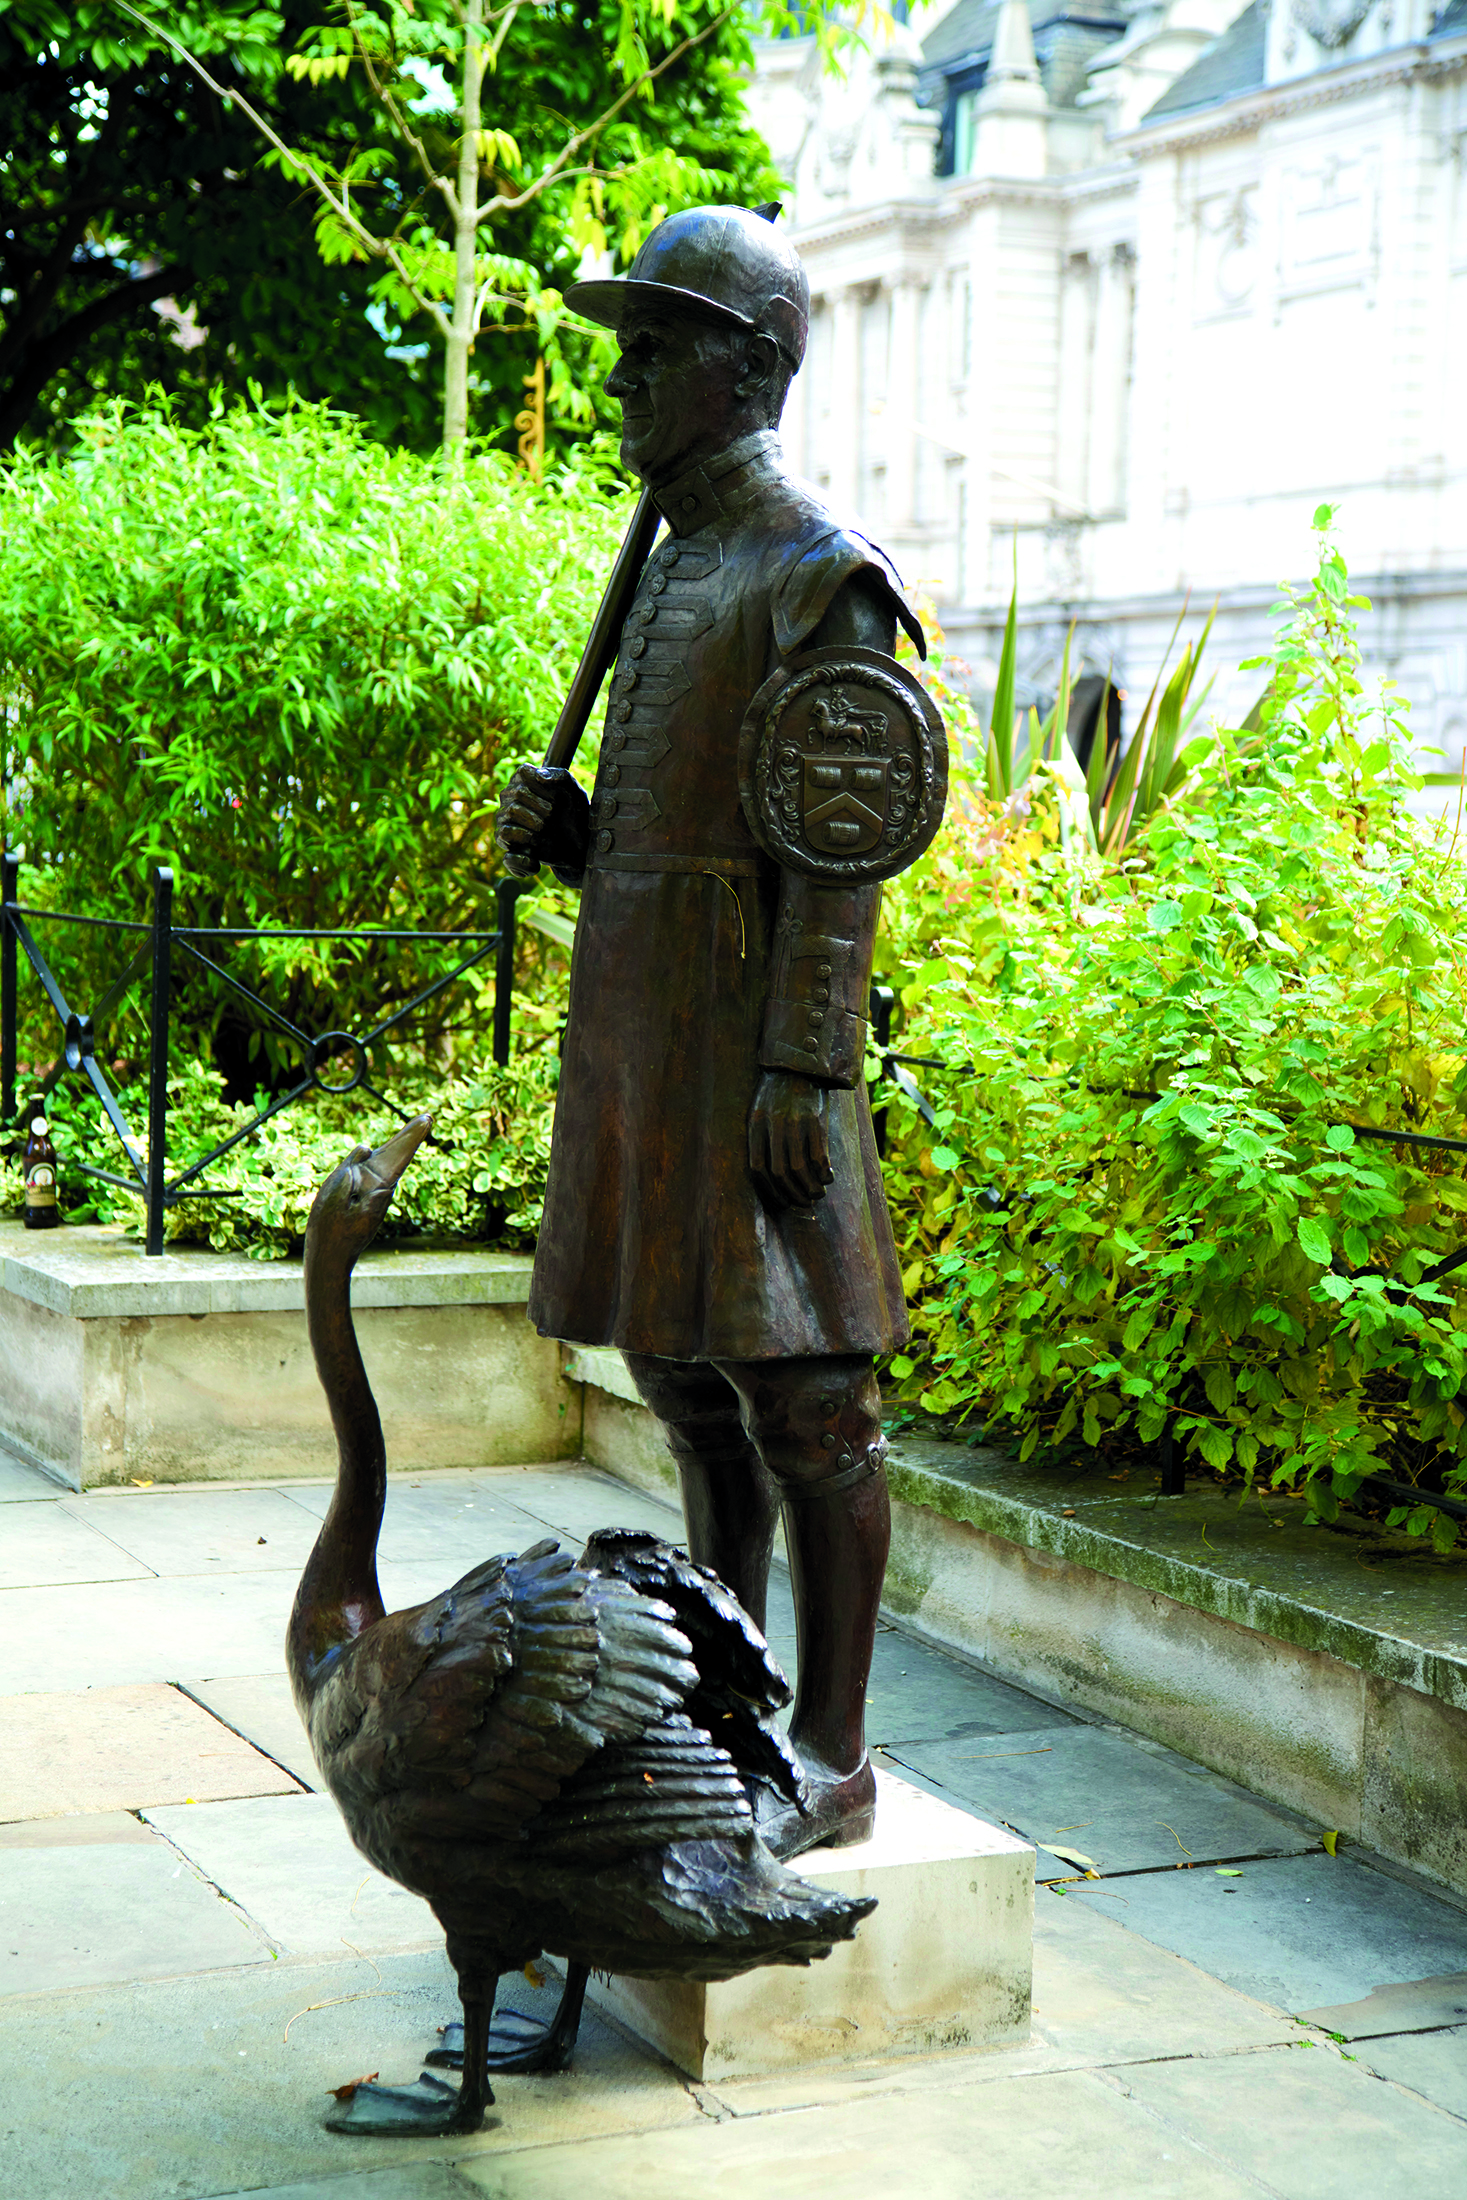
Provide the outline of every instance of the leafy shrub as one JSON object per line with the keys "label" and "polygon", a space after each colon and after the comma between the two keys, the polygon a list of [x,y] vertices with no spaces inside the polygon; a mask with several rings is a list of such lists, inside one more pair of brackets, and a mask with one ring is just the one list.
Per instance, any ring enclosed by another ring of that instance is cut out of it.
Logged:
{"label": "leafy shrub", "polygon": [[[1032,1452],[1040,1444],[1154,1441],[1168,1420],[1194,1460],[1260,1486],[1299,1488],[1324,1519],[1382,1470],[1431,1491],[1467,1492],[1467,1314],[1455,1274],[1431,1281],[1431,1268],[1458,1248],[1467,1196],[1460,1153],[1369,1140],[1361,1131],[1384,1126],[1459,1138],[1467,1131],[1464,977],[1458,956],[1467,878],[1449,827],[1424,824],[1406,808],[1415,780],[1399,701],[1389,683],[1370,693],[1361,672],[1346,574],[1322,507],[1320,569],[1306,593],[1288,592],[1259,736],[1221,729],[1192,796],[1155,814],[1117,864],[1062,846],[1057,802],[1006,830],[979,786],[965,790],[948,844],[890,894],[885,936],[908,1016],[903,1046],[959,1066],[921,1076],[940,1096],[935,1130],[893,1102],[899,1144],[888,1167],[918,1341],[891,1372],[929,1412],[981,1416]],[[1392,1515],[1449,1549],[1454,1522],[1420,1505]]]}
{"label": "leafy shrub", "polygon": [[[516,760],[544,749],[628,506],[589,475],[560,471],[542,489],[494,452],[455,463],[377,447],[345,417],[298,403],[279,411],[219,407],[204,431],[183,429],[166,408],[108,408],[80,424],[78,450],[64,461],[22,449],[0,479],[0,703],[5,733],[6,843],[24,848],[23,899],[100,916],[144,919],[151,865],[174,866],[178,922],[208,926],[493,928],[492,816],[499,786]],[[281,940],[228,950],[229,965],[295,1023],[315,1030],[376,1020],[449,963],[442,950]],[[236,1093],[291,1058],[278,1037],[194,966],[175,1006],[197,1041],[209,1032]],[[45,932],[84,1004],[124,959],[109,939]],[[452,991],[413,1033],[436,1050],[464,1020],[464,994]],[[138,1040],[125,1007],[113,1018],[119,1052]]]}
{"label": "leafy shrub", "polygon": [[[491,1066],[457,1076],[406,1075],[393,1091],[404,1113],[431,1112],[434,1131],[403,1179],[383,1227],[382,1242],[423,1236],[487,1242],[510,1248],[532,1247],[540,1219],[548,1162],[556,1062],[544,1052],[521,1054],[506,1070]],[[212,1188],[233,1188],[238,1197],[190,1200],[166,1211],[166,1238],[264,1259],[299,1253],[311,1204],[322,1181],[355,1143],[381,1143],[401,1119],[355,1093],[336,1098],[325,1095],[278,1115],[208,1170],[203,1180]],[[119,1222],[141,1237],[143,1213],[141,1198],[87,1177],[71,1165],[80,1158],[115,1169],[118,1160],[90,1091],[69,1086],[57,1093],[51,1107],[66,1222]],[[184,1063],[170,1079],[170,1156],[183,1161],[230,1136],[253,1112],[225,1100],[217,1072],[198,1060]],[[0,1163],[0,1209],[18,1212],[23,1198],[20,1140]],[[146,1121],[145,1091],[141,1087],[122,1093],[134,1125]]]}

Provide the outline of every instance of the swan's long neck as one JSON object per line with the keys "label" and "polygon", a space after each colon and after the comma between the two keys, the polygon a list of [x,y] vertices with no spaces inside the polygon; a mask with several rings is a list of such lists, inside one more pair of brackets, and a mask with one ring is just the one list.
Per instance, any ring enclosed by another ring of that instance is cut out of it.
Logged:
{"label": "swan's long neck", "polygon": [[288,1662],[297,1696],[309,1701],[329,1655],[384,1615],[376,1571],[376,1549],[385,1503],[385,1453],[380,1418],[361,1357],[350,1309],[350,1279],[354,1260],[312,1242],[308,1234],[305,1261],[305,1301],[310,1342],[339,1443],[336,1489],[298,1589],[287,1639]]}

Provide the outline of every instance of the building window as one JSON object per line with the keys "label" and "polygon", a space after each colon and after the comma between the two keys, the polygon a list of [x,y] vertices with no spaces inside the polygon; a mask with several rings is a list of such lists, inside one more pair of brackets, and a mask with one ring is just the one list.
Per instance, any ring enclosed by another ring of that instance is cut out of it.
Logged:
{"label": "building window", "polygon": [[957,176],[967,175],[972,171],[976,122],[975,113],[978,94],[974,91],[967,91],[958,95],[955,103],[953,139],[953,174]]}

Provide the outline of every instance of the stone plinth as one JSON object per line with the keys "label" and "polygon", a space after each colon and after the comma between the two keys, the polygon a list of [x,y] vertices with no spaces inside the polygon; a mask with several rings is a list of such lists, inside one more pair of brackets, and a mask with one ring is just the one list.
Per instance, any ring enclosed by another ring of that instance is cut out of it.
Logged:
{"label": "stone plinth", "polygon": [[707,2081],[900,2055],[1006,2046],[1028,2039],[1031,1995],[1034,1853],[1024,1842],[888,1775],[878,1772],[877,1830],[872,1841],[848,1848],[811,1851],[793,1867],[811,1881],[844,1894],[877,1896],[879,1907],[849,1943],[807,1969],[770,1967],[735,1980],[705,1986],[621,1978],[592,1981],[589,1998],[695,2079]]}
{"label": "stone plinth", "polygon": [[[250,1480],[334,1475],[337,1449],[305,1332],[302,1264],[178,1249],[151,1260],[116,1228],[70,1226],[43,1235],[0,1223],[0,1444],[74,1488],[132,1481]],[[580,1444],[579,1392],[561,1376],[558,1346],[535,1335],[524,1318],[531,1266],[529,1257],[470,1249],[368,1251],[354,1275],[352,1293],[361,1347],[383,1418],[390,1463],[397,1469],[497,1465],[574,1456]]]}

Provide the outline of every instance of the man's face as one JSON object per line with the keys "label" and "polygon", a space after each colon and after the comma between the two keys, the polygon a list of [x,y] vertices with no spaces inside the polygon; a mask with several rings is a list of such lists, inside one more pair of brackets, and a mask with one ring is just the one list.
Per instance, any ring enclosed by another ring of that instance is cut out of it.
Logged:
{"label": "man's face", "polygon": [[605,382],[606,391],[621,402],[623,419],[621,454],[624,465],[647,482],[656,486],[724,447],[745,430],[745,401],[736,392],[745,367],[747,346],[738,333],[688,315],[650,311],[630,314],[619,331],[620,358]]}

